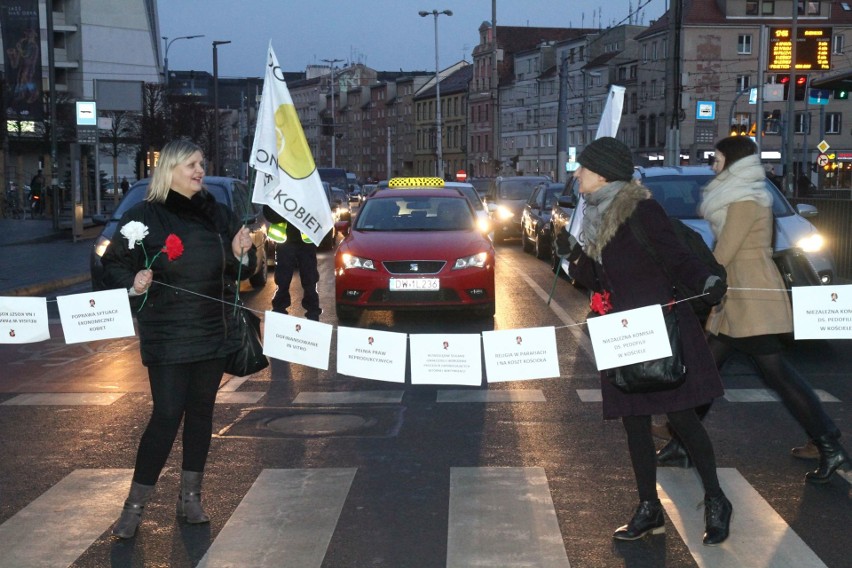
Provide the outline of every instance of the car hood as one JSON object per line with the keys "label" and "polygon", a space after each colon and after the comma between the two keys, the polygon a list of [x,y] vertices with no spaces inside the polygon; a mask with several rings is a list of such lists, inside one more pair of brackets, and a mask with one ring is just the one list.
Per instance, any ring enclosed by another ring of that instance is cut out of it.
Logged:
{"label": "car hood", "polygon": [[[816,228],[806,219],[798,215],[789,215],[775,218],[775,237],[774,250],[779,251],[794,247],[797,242],[810,235],[817,232]],[[708,222],[703,219],[682,219],[682,222],[700,234],[712,251],[715,244],[715,238]]]}
{"label": "car hood", "polygon": [[456,258],[485,251],[493,252],[493,248],[487,238],[477,231],[442,231],[438,232],[408,231],[383,232],[373,231],[353,231],[339,246],[338,255],[346,253],[375,260],[424,260]]}

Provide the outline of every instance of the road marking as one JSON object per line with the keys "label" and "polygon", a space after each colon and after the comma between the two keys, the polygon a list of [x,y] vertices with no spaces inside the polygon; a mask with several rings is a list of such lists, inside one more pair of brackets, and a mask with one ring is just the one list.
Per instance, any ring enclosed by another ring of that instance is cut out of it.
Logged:
{"label": "road marking", "polygon": [[436,398],[436,402],[441,403],[492,403],[515,402],[546,402],[546,399],[542,391],[537,389],[518,389],[516,390],[438,390]]}
{"label": "road marking", "polygon": [[581,402],[585,402],[589,403],[594,402],[602,402],[602,396],[601,389],[577,389],[576,391]]}
{"label": "road marking", "polygon": [[2,403],[9,406],[40,405],[47,406],[51,405],[64,406],[93,405],[96,406],[105,406],[113,403],[125,395],[125,393],[32,393],[19,395]]}
{"label": "road marking", "polygon": [[215,403],[220,404],[256,404],[261,398],[267,394],[266,392],[249,391],[237,392],[224,392],[220,391],[217,395]]}
{"label": "road marking", "polygon": [[218,393],[227,392],[233,392],[237,391],[242,384],[247,381],[249,377],[241,377],[231,376],[231,378],[223,385],[219,389]]}
{"label": "road marking", "polygon": [[199,568],[246,566],[258,568],[301,568],[320,567],[356,472],[356,468],[325,468],[321,469],[267,469],[263,470],[198,565]]}
{"label": "road marking", "polygon": [[[775,402],[780,401],[780,397],[771,389],[726,389],[724,397],[727,400],[733,402]],[[820,389],[814,389],[814,391],[821,402],[828,403],[837,403],[842,401],[825,391]]]}
{"label": "road marking", "polygon": [[403,390],[377,390],[375,391],[322,392],[300,392],[293,401],[294,404],[396,404],[401,403],[404,392]]}
{"label": "road marking", "polygon": [[728,568],[740,568],[746,566],[750,568],[818,568],[826,566],[813,551],[787,524],[783,519],[742,476],[735,468],[718,468],[720,485],[734,507],[730,537],[724,544],[714,547],[706,547],[701,543],[704,529],[703,509],[695,505],[703,500],[703,490],[699,479],[693,469],[668,468],[657,468],[657,478],[661,500],[671,520],[699,567]]}
{"label": "road marking", "polygon": [[480,468],[451,468],[448,529],[447,568],[468,568],[472,566],[535,566],[557,568],[570,568],[544,468],[484,467]]}
{"label": "road marking", "polygon": [[2,568],[22,568],[52,566],[69,566],[94,542],[106,531],[119,516],[131,482],[132,469],[79,469],[71,473],[0,526],[0,548],[3,552],[0,564]]}

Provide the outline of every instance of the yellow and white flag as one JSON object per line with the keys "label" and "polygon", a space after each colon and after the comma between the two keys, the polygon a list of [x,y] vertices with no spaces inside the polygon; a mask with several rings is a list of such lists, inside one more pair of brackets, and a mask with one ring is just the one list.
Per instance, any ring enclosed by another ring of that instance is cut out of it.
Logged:
{"label": "yellow and white flag", "polygon": [[332,228],[333,222],[330,206],[283,74],[270,42],[268,52],[264,83],[251,155],[250,164],[257,172],[252,199],[254,203],[267,204],[311,239],[317,245]]}

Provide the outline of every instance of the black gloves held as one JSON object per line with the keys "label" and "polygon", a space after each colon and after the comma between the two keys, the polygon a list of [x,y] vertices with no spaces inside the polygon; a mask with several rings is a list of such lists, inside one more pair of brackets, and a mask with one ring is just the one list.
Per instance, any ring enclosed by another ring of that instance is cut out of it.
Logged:
{"label": "black gloves held", "polygon": [[720,303],[726,293],[728,286],[719,276],[711,275],[705,282],[703,291],[705,295],[701,296],[701,299],[707,304],[712,306]]}
{"label": "black gloves held", "polygon": [[561,257],[568,256],[573,247],[577,242],[575,238],[563,227],[557,234],[556,239],[556,255]]}

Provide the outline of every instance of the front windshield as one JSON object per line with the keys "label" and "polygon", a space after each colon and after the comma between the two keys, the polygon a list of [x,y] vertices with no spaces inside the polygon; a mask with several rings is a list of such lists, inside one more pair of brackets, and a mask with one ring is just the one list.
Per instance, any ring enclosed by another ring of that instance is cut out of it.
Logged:
{"label": "front windshield", "polygon": [[531,179],[527,180],[505,180],[500,183],[499,188],[499,194],[497,198],[511,200],[522,200],[526,201],[530,196],[537,184],[541,182],[541,178]]}
{"label": "front windshield", "polygon": [[463,197],[445,197],[431,196],[406,198],[404,197],[376,198],[369,199],[363,206],[356,223],[355,230],[370,231],[448,231],[469,230],[474,228],[474,221],[470,207]]}

